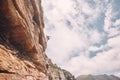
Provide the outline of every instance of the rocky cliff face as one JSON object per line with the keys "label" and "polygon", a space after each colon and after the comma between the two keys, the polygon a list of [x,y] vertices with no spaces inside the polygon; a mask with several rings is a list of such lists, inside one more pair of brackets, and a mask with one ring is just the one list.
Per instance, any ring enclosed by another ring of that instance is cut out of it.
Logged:
{"label": "rocky cliff face", "polygon": [[52,64],[46,56],[45,52],[46,46],[46,41],[45,36],[43,30],[44,26],[43,15],[41,4],[41,0],[0,0],[0,80],[72,80],[73,76],[68,72],[59,68]]}
{"label": "rocky cliff face", "polygon": [[47,66],[48,72],[50,76],[49,79],[52,80],[76,80],[73,75],[69,72],[63,69],[62,69],[55,64],[52,63],[50,59],[47,59],[47,63],[48,65]]}

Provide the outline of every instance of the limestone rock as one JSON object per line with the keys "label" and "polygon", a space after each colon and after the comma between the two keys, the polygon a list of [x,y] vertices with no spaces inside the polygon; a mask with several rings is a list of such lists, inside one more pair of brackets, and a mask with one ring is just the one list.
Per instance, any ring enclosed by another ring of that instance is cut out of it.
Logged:
{"label": "limestone rock", "polygon": [[74,76],[69,72],[63,69],[62,69],[55,64],[52,63],[50,59],[47,59],[48,67],[47,65],[49,75],[49,79],[52,80],[76,80]]}
{"label": "limestone rock", "polygon": [[[0,0],[0,36],[6,38],[4,39],[9,41],[9,43],[16,47],[19,51],[25,55],[29,56],[33,62],[37,65],[39,65],[44,66],[41,68],[44,68],[45,67],[44,54],[41,54],[44,52],[46,45],[46,43],[43,31],[43,25],[44,27],[42,11],[41,6],[41,1],[39,0]],[[46,69],[42,69],[40,70],[44,70],[43,72],[45,72],[45,70]]]}
{"label": "limestone rock", "polygon": [[0,80],[46,80],[47,77],[45,73],[41,72],[37,69],[36,69],[35,65],[31,62],[26,60],[21,56],[15,55],[15,53],[18,54],[16,50],[11,50],[2,45],[0,45]]}
{"label": "limestone rock", "polygon": [[44,25],[43,17],[43,13],[41,5],[41,0],[0,0],[0,80],[74,80],[74,77],[68,72],[59,68],[50,62],[45,53],[46,45],[46,41],[45,36],[43,31]]}
{"label": "limestone rock", "polygon": [[[43,18],[43,14],[41,4],[41,0],[0,0],[0,42],[1,46],[0,51],[0,75],[2,79],[0,79],[0,80],[4,80],[4,78],[8,78],[9,75],[9,79],[6,80],[15,80],[11,78],[18,78],[21,80],[25,79],[26,80],[34,80],[34,78],[37,79],[42,80],[39,78],[41,78],[44,76],[42,75],[47,76],[46,64],[44,51],[45,51],[46,46],[46,42],[43,30],[44,26]],[[17,52],[11,50],[11,48],[17,51]],[[17,80],[19,79],[14,79]],[[20,59],[21,58],[23,59]]]}

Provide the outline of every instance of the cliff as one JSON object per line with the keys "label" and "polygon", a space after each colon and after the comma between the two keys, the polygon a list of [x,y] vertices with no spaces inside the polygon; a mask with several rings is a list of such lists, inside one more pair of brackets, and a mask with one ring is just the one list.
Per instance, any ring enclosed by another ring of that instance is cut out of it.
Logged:
{"label": "cliff", "polygon": [[43,13],[41,5],[41,0],[0,0],[0,80],[74,80],[74,77],[68,72],[57,67],[53,67],[56,66],[52,64],[52,62],[50,62],[45,53],[46,45],[46,41],[43,29],[44,28]]}
{"label": "cliff", "polygon": [[69,72],[63,69],[62,69],[55,64],[52,63],[50,59],[48,59],[46,60],[48,65],[47,66],[48,72],[50,76],[49,79],[52,80],[76,80],[74,76]]}

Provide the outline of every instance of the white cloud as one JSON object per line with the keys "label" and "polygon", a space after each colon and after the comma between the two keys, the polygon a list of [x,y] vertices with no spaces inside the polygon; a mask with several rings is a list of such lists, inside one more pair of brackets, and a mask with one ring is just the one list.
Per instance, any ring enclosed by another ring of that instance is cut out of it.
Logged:
{"label": "white cloud", "polygon": [[110,50],[106,52],[105,51],[101,53],[97,54],[97,56],[96,56],[91,59],[82,55],[83,56],[79,56],[71,59],[67,65],[65,65],[65,67],[68,71],[69,70],[74,74],[78,76],[78,75],[87,74],[98,74],[102,73],[100,74],[108,73],[110,71],[119,70],[120,66],[120,62],[119,64],[120,58],[120,54],[118,52],[120,51],[116,49],[115,50],[113,49],[111,50]]}
{"label": "white cloud", "polygon": [[99,47],[95,46],[91,46],[89,47],[89,51],[98,51],[103,49],[105,47],[103,45]]}
{"label": "white cloud", "polygon": [[98,43],[102,40],[102,36],[104,36],[99,32],[95,30],[94,30],[90,32],[90,36],[89,40],[94,43]]}
{"label": "white cloud", "polygon": [[108,45],[114,48],[119,48],[120,46],[120,36],[115,36],[117,37],[110,38],[108,41]]}
{"label": "white cloud", "polygon": [[[50,40],[48,42],[48,46],[46,50],[47,55],[52,59],[52,61],[76,75],[76,76],[80,74],[97,74],[112,73],[120,69],[120,62],[119,64],[120,58],[119,50],[120,44],[120,35],[119,37],[120,31],[120,19],[115,17],[117,17],[119,12],[115,12],[112,0],[103,0],[105,1],[99,0],[56,0],[43,0],[42,3],[44,9],[45,25],[45,30],[46,34],[50,36]],[[95,55],[91,57],[88,56],[93,54],[94,53],[95,53]],[[100,20],[98,20],[102,17],[104,17]],[[104,26],[100,26],[101,23]],[[99,22],[96,21],[101,21]],[[90,52],[92,51],[93,53]]]}
{"label": "white cloud", "polygon": [[[120,33],[120,31],[118,31],[119,23],[119,19],[115,19],[116,16],[120,16],[116,14],[120,13],[116,11],[115,13],[114,8],[112,5],[112,3],[110,3],[107,7],[105,14],[104,25],[104,30],[108,33],[110,34],[107,36],[111,37]],[[114,20],[115,20],[115,21],[114,22]]]}
{"label": "white cloud", "polygon": [[119,19],[115,21],[114,26],[120,26],[120,19]]}
{"label": "white cloud", "polygon": [[112,74],[115,74],[113,75],[120,77],[120,72],[116,72]]}
{"label": "white cloud", "polygon": [[105,22],[104,26],[104,30],[107,31],[108,31],[108,30],[112,25],[112,20],[111,22],[112,16],[112,6],[110,6],[110,8],[109,6],[107,10],[106,10],[104,24]]}

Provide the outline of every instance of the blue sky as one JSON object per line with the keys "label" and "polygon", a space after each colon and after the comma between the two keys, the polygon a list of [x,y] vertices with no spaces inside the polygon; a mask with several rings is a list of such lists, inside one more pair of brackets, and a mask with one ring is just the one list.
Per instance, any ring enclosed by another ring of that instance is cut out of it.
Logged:
{"label": "blue sky", "polygon": [[104,73],[111,74],[116,74],[114,75],[120,76],[120,48],[119,50],[120,44],[120,11],[119,7],[120,3],[120,0],[42,0],[42,4],[44,13],[45,27],[45,31],[46,35],[50,36],[50,40],[48,40],[48,42],[46,52],[49,58],[51,58],[53,62],[57,64],[61,67],[71,72],[72,73],[76,76],[83,74],[106,74]]}

